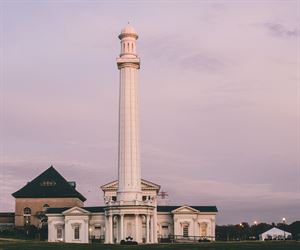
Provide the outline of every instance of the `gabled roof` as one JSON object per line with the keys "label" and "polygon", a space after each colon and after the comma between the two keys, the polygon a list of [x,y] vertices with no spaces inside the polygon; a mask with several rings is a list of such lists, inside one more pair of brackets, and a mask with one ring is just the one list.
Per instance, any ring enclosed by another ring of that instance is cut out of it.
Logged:
{"label": "gabled roof", "polygon": [[[66,207],[62,208],[48,208],[46,214],[59,214],[67,211],[68,210],[72,209],[72,207]],[[104,208],[105,208],[104,206],[101,206],[97,207],[81,207],[81,209],[85,210],[92,213],[99,213],[104,212]]]}
{"label": "gabled roof", "polygon": [[284,233],[288,235],[290,235],[292,234],[288,232],[280,229],[276,227],[274,227],[270,229],[261,234],[262,235],[272,235],[276,234],[278,235],[282,234],[283,235]]}
{"label": "gabled roof", "polygon": [[[141,186],[142,190],[156,190],[158,192],[160,190],[160,186],[152,182],[142,179],[141,182]],[[118,187],[118,180],[117,180],[110,182],[101,186],[101,189],[104,191],[110,190],[111,191],[117,191]]]}
{"label": "gabled roof", "polygon": [[90,212],[82,207],[78,207],[76,206],[74,207],[73,207],[69,209],[62,212],[62,214],[67,215],[82,214],[90,214]]}
{"label": "gabled roof", "polygon": [[178,209],[182,207],[189,207],[200,212],[218,212],[217,207],[215,206],[157,206],[157,212],[173,212],[173,211]]}
{"label": "gabled roof", "polygon": [[13,197],[18,198],[78,198],[83,202],[87,199],[81,194],[72,186],[68,182],[53,166],[52,166],[42,173],[29,183],[19,190],[12,194]]}

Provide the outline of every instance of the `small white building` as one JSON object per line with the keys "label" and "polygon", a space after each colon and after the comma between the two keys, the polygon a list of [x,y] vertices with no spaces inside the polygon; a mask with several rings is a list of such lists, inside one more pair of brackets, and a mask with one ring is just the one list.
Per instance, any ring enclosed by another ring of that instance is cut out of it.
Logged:
{"label": "small white building", "polygon": [[281,240],[289,238],[291,238],[292,234],[286,231],[279,229],[275,227],[274,227],[269,230],[259,235],[259,239],[263,241],[266,240]]}

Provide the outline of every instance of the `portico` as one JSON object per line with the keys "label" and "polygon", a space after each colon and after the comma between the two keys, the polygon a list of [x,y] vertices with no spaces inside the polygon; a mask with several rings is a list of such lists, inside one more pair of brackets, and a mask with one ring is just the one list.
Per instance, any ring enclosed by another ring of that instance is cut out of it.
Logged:
{"label": "portico", "polygon": [[105,215],[107,226],[106,238],[105,243],[116,243],[122,240],[130,239],[139,243],[153,243],[157,242],[154,237],[154,216],[153,209],[149,209],[149,207],[143,207],[145,208],[140,208],[138,212],[134,209],[129,208],[119,209],[121,208],[105,210]]}

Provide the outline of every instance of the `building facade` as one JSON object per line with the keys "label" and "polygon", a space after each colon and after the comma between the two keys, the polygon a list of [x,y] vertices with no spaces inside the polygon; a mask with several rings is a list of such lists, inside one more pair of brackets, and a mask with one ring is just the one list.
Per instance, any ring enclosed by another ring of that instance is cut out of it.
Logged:
{"label": "building facade", "polygon": [[[153,206],[153,210],[148,211],[146,206],[136,205],[124,205],[120,206],[117,201],[118,180],[102,186],[106,206],[92,207],[51,208],[47,210],[48,224],[48,241],[53,242],[88,243],[94,240],[112,244],[121,242],[121,240],[131,240],[141,243],[156,243],[163,240],[172,240],[181,242],[205,240],[215,240],[215,219],[218,209],[214,206],[190,206],[186,205],[180,206],[160,206],[156,204],[158,191],[160,190],[160,186],[151,182],[141,179],[142,201],[146,204]],[[109,212],[114,208],[114,213]]]}
{"label": "building facade", "polygon": [[141,179],[140,155],[138,95],[138,71],[140,67],[140,59],[137,54],[136,43],[138,36],[133,27],[128,25],[121,32],[119,36],[121,48],[121,52],[117,60],[117,65],[120,72],[119,91],[119,129],[118,180],[102,186],[105,206],[101,207],[80,207],[76,206],[58,209],[53,208],[47,209],[48,223],[48,241],[53,242],[57,241],[87,243],[94,239],[100,239],[109,244],[125,241],[134,241],[138,243],[157,243],[160,238],[171,238],[183,241],[192,239],[196,240],[204,238],[215,240],[215,218],[217,211],[216,206],[157,206],[157,196],[161,186]]}

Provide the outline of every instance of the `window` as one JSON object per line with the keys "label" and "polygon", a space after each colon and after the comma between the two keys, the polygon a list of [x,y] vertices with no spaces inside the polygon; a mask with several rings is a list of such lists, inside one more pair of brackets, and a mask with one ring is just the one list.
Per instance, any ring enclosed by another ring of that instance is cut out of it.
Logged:
{"label": "window", "polygon": [[200,226],[200,236],[207,236],[207,223],[201,223]]}
{"label": "window", "polygon": [[189,226],[188,225],[184,225],[183,228],[183,237],[188,237],[188,230]]}
{"label": "window", "polygon": [[50,206],[48,204],[44,204],[43,207],[43,212],[46,212],[47,210]]}
{"label": "window", "polygon": [[31,209],[29,207],[25,207],[23,211],[24,213],[24,215],[31,215]]}
{"label": "window", "polygon": [[151,196],[142,196],[142,200],[144,201],[151,200]]}
{"label": "window", "polygon": [[74,239],[76,240],[80,239],[80,227],[79,226],[75,226],[74,229]]}
{"label": "window", "polygon": [[45,180],[41,182],[40,185],[41,186],[47,187],[51,187],[56,185],[56,182],[52,180]]}
{"label": "window", "polygon": [[31,224],[31,216],[29,215],[24,215],[24,226],[27,226]]}
{"label": "window", "polygon": [[112,196],[112,201],[116,201],[117,199],[117,197],[116,196]]}
{"label": "window", "polygon": [[31,223],[31,209],[29,207],[25,207],[23,210],[23,216],[24,222],[24,226],[30,225]]}
{"label": "window", "polygon": [[168,229],[168,227],[169,226],[166,225],[162,226],[162,229]]}
{"label": "window", "polygon": [[62,227],[58,227],[57,230],[57,239],[62,239],[63,237],[63,231]]}

